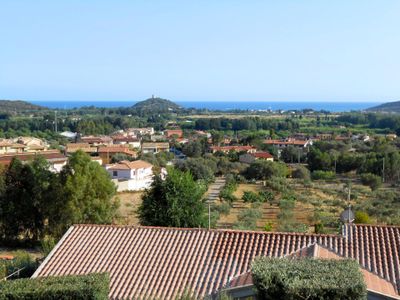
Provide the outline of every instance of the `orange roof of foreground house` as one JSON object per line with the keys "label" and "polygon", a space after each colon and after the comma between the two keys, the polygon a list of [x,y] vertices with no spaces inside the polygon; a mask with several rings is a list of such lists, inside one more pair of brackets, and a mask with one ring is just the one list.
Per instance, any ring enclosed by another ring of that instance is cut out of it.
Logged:
{"label": "orange roof of foreground house", "polygon": [[131,161],[126,161],[126,160],[115,164],[109,165],[110,166],[106,169],[113,170],[132,170],[146,168],[151,168],[154,166],[153,165],[145,161],[141,160]]}
{"label": "orange roof of foreground house", "polygon": [[33,277],[54,276],[73,274],[84,274],[96,272],[110,272],[111,279],[109,295],[110,299],[143,298],[172,299],[187,288],[191,288],[196,297],[203,297],[221,289],[233,278],[249,271],[251,263],[256,256],[264,256],[283,257],[316,243],[340,256],[356,259],[363,268],[395,284],[399,281],[399,253],[400,227],[359,225],[346,225],[343,230],[343,235],[329,235],[220,230],[167,228],[100,225],[77,225],[71,227],[35,273]]}

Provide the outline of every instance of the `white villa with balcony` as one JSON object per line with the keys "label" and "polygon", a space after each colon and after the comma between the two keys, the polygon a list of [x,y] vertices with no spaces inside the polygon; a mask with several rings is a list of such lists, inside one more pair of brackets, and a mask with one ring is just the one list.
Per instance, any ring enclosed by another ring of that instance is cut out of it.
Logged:
{"label": "white villa with balcony", "polygon": [[111,177],[113,182],[116,184],[118,192],[123,191],[136,191],[143,190],[150,187],[150,186],[153,181],[153,177],[154,175],[152,169],[153,165],[147,162],[140,160],[134,161],[122,161],[118,163],[114,164],[110,164],[105,167]]}

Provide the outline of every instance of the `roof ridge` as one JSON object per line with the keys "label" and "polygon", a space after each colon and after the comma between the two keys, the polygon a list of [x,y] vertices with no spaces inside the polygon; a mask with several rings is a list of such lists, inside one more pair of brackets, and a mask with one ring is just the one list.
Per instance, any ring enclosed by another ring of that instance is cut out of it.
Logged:
{"label": "roof ridge", "polygon": [[127,228],[150,229],[172,230],[189,231],[203,231],[218,232],[241,233],[248,233],[263,234],[278,235],[301,236],[308,236],[329,237],[333,237],[344,238],[339,234],[323,234],[307,233],[285,232],[271,232],[251,230],[226,229],[210,229],[202,227],[191,228],[181,227],[173,227],[153,226],[131,225],[107,224],[75,224],[72,226],[81,227],[104,227]]}

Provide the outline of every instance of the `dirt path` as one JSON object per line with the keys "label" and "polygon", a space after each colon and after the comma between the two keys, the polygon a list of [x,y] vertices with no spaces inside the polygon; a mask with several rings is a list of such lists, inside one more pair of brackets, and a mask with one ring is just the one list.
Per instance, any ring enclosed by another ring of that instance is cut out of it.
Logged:
{"label": "dirt path", "polygon": [[219,194],[225,184],[225,178],[223,177],[220,177],[216,178],[215,182],[210,185],[208,189],[206,197],[212,203],[213,203],[218,200],[219,200]]}

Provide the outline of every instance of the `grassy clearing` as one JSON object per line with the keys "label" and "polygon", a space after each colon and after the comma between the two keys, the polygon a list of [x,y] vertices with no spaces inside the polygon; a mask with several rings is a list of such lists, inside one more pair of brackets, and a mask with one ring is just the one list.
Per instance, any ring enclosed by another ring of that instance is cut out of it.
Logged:
{"label": "grassy clearing", "polygon": [[141,199],[143,192],[123,192],[117,194],[116,197],[118,197],[120,202],[120,206],[118,212],[118,216],[115,221],[116,224],[127,225],[138,225],[139,223],[137,216],[135,212],[141,203]]}

